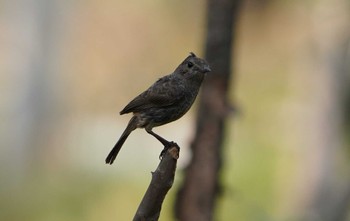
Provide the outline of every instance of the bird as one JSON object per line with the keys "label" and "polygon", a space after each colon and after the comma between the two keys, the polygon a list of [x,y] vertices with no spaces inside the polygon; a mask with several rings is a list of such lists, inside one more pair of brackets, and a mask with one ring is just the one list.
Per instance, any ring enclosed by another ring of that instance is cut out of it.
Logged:
{"label": "bird", "polygon": [[131,113],[133,114],[126,128],[113,148],[110,152],[105,160],[106,164],[113,164],[121,148],[131,132],[138,128],[144,128],[147,132],[153,136],[164,145],[164,149],[171,146],[175,142],[170,142],[159,135],[152,131],[153,128],[172,122],[180,118],[190,109],[196,98],[206,74],[211,71],[211,69],[207,61],[198,57],[191,51],[190,55],[184,59],[180,65],[170,74],[160,78],[146,90],[137,96],[132,100],[120,111],[120,115]]}

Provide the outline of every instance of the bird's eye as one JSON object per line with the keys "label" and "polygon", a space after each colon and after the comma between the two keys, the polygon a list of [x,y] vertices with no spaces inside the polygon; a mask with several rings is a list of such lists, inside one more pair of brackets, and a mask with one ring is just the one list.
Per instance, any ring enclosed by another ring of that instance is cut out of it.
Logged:
{"label": "bird's eye", "polygon": [[193,63],[192,62],[188,62],[187,67],[188,65],[188,69],[189,68],[193,67]]}

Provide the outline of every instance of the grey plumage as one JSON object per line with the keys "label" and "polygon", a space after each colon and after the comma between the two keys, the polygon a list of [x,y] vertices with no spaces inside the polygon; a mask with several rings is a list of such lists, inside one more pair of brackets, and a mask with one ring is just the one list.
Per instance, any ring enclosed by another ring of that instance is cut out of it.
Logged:
{"label": "grey plumage", "polygon": [[191,53],[175,70],[174,72],[161,78],[145,91],[136,97],[130,102],[125,107],[119,114],[133,113],[133,116],[129,122],[127,127],[114,147],[107,157],[105,162],[108,164],[112,164],[120,150],[123,144],[131,132],[137,128],[145,128],[147,132],[155,137],[165,146],[169,145],[168,141],[153,132],[151,128],[163,125],[176,120],[183,116],[191,107],[197,95],[202,82],[206,73],[211,71],[208,63],[204,60]]}

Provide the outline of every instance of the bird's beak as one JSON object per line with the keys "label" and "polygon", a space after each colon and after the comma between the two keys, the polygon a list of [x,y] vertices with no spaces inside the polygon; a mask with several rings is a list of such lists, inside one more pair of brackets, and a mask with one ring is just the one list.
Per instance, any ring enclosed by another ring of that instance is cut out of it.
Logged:
{"label": "bird's beak", "polygon": [[205,72],[206,73],[211,71],[211,67],[210,69],[209,65],[207,65],[203,68],[203,72]]}

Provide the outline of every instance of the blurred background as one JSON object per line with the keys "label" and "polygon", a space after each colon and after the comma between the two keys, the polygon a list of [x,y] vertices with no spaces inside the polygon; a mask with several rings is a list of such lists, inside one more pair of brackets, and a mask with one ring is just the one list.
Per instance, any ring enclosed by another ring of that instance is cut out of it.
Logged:
{"label": "blurred background", "polygon": [[[0,126],[0,220],[54,221],[59,220],[131,220],[151,178],[151,172],[157,167],[161,144],[142,130],[136,130],[127,141],[113,166],[105,165],[104,160],[124,129],[130,117],[117,114],[129,101],[163,75],[171,73],[191,50],[202,58],[206,26],[206,3],[200,0],[188,1],[118,1],[0,0]],[[350,220],[348,213],[350,202],[349,146],[350,110],[349,68],[350,60],[350,2],[346,0],[317,0],[301,1],[247,0],[242,3],[234,50],[234,69],[230,94],[232,104],[239,110],[226,122],[225,159],[222,181],[224,189],[216,209],[215,220],[294,220]],[[177,142],[182,148],[175,183],[164,202],[160,220],[172,220],[172,206],[177,187],[182,178],[181,168],[185,167],[189,160],[188,147],[192,139],[196,108],[196,104],[188,114],[174,123],[155,129],[161,135]]]}

